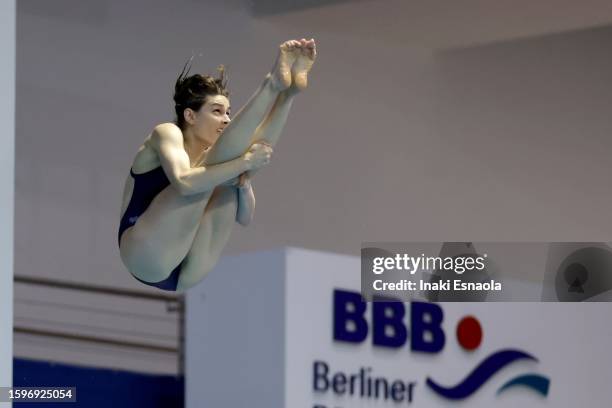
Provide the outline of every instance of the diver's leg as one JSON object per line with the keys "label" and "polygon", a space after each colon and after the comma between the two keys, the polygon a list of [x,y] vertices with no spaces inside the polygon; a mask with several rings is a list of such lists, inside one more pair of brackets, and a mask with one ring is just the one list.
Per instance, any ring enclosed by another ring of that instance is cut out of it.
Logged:
{"label": "diver's leg", "polygon": [[[177,290],[185,290],[195,285],[205,278],[215,265],[228,241],[235,223],[238,205],[236,188],[228,186],[218,186],[208,204],[201,219],[200,226],[193,241],[192,247],[182,264]],[[273,145],[277,142],[288,116],[294,95],[298,92],[294,90],[287,90],[279,94],[269,114],[257,128],[255,135],[255,140],[260,141]]]}
{"label": "diver's leg", "polygon": [[[222,252],[228,241],[235,223],[238,204],[236,188],[228,186],[219,186],[215,190],[201,218],[200,225],[197,231],[190,250],[182,263],[177,290],[182,291],[194,286],[207,276],[216,264]],[[255,140],[262,140],[271,145],[277,142],[290,110],[295,90],[286,90],[278,95],[270,112],[254,132]]]}
{"label": "diver's leg", "polygon": [[[177,290],[185,290],[199,283],[212,269],[216,264],[223,249],[227,243],[236,220],[237,206],[238,208],[236,187],[224,186],[219,186],[215,190],[202,216],[201,221],[190,250],[182,263]],[[289,114],[295,90],[287,90],[279,94],[270,112],[254,133],[255,139],[273,145],[277,142]]]}
{"label": "diver's leg", "polygon": [[[268,104],[274,102],[266,116],[259,116],[259,121],[255,121],[255,116],[251,117],[252,121],[243,119],[243,112],[230,123],[210,152],[205,160],[205,164],[213,164],[237,158],[249,149],[251,144],[258,141],[264,141],[272,145],[276,144],[287,119],[293,98],[298,92],[306,88],[308,74],[316,58],[316,48],[314,40],[302,40],[289,41],[281,45],[278,62],[273,70],[272,79],[280,71],[284,72],[287,66],[291,63],[291,86],[280,91],[280,87],[266,86],[269,79],[265,81],[257,95],[258,100],[263,93]],[[261,114],[261,110],[257,113]]]}
{"label": "diver's leg", "polygon": [[279,94],[269,113],[260,125],[256,129],[253,139],[258,142],[263,141],[271,146],[275,146],[279,139],[288,117],[293,101],[294,96],[297,92],[289,91],[285,91]]}
{"label": "diver's leg", "polygon": [[[307,87],[307,75],[313,64],[316,57],[316,52],[314,40],[306,42],[306,46],[300,49],[301,54],[297,59],[292,68],[292,77],[294,81],[291,87],[279,94],[267,116],[258,127],[255,132],[253,139],[256,141],[261,141],[265,142],[271,146],[275,146],[279,139],[286,122],[295,96]],[[255,172],[249,172],[251,177]]]}
{"label": "diver's leg", "polygon": [[182,264],[177,291],[185,290],[197,284],[213,269],[229,239],[235,222],[237,207],[237,192],[235,187],[221,186],[216,188],[201,218],[200,224],[190,249]]}
{"label": "diver's leg", "polygon": [[245,153],[253,142],[253,134],[266,115],[279,93],[288,88],[291,83],[291,68],[296,57],[296,47],[300,45],[300,41],[288,41],[280,45],[277,60],[270,74],[268,74],[262,84],[245,105],[235,116],[206,156],[205,164],[217,164],[234,159]]}
{"label": "diver's leg", "polygon": [[157,195],[143,214],[139,216],[135,224],[124,232],[121,238],[120,247],[121,258],[128,269],[133,275],[147,282],[158,282],[167,278],[175,267],[179,265],[189,251],[200,224],[200,218],[211,196],[211,192],[186,196],[181,195],[174,187],[168,186]]}

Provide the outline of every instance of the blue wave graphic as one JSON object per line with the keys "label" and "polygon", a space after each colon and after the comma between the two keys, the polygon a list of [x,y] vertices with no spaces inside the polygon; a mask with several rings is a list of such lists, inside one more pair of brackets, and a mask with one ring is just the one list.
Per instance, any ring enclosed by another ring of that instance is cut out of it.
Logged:
{"label": "blue wave graphic", "polygon": [[547,396],[549,388],[550,380],[546,377],[536,374],[526,374],[521,376],[520,376],[513,379],[504,384],[497,392],[498,395],[503,392],[510,388],[517,386],[524,386],[530,388],[543,396]]}
{"label": "blue wave graphic", "polygon": [[535,357],[520,350],[506,349],[497,352],[489,356],[483,361],[465,378],[457,385],[450,387],[445,387],[438,384],[428,377],[425,382],[431,389],[440,395],[449,399],[462,399],[471,395],[487,381],[497,372],[506,366],[519,360],[529,360],[538,361]]}

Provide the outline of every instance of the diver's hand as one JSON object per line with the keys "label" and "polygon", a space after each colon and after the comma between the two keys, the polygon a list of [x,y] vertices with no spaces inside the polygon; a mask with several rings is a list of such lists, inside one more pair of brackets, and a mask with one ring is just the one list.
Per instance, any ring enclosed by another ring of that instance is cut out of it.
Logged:
{"label": "diver's hand", "polygon": [[247,152],[243,157],[247,164],[249,170],[256,170],[265,166],[270,163],[271,157],[273,150],[271,146],[262,142],[256,142],[251,146]]}

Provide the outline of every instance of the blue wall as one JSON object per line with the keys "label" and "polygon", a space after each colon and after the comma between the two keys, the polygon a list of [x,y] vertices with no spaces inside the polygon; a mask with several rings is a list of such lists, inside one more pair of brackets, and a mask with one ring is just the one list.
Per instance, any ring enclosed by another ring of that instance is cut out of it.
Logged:
{"label": "blue wall", "polygon": [[[61,386],[77,388],[77,403],[70,403],[65,407],[109,408],[136,408],[140,407],[153,408],[184,408],[184,381],[182,377],[150,375],[105,369],[89,368],[38,361],[19,359],[14,359],[13,372],[13,387],[24,387]],[[25,408],[47,406],[65,406],[61,404],[19,403],[19,408]]]}

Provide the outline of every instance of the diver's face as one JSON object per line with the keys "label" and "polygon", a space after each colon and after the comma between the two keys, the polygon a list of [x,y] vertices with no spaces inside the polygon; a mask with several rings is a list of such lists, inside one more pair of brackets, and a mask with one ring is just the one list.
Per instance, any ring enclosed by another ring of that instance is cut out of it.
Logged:
{"label": "diver's face", "polygon": [[201,140],[213,143],[218,139],[224,129],[230,123],[230,106],[229,99],[222,95],[207,96],[207,99],[198,112],[194,112],[193,129],[196,136]]}

